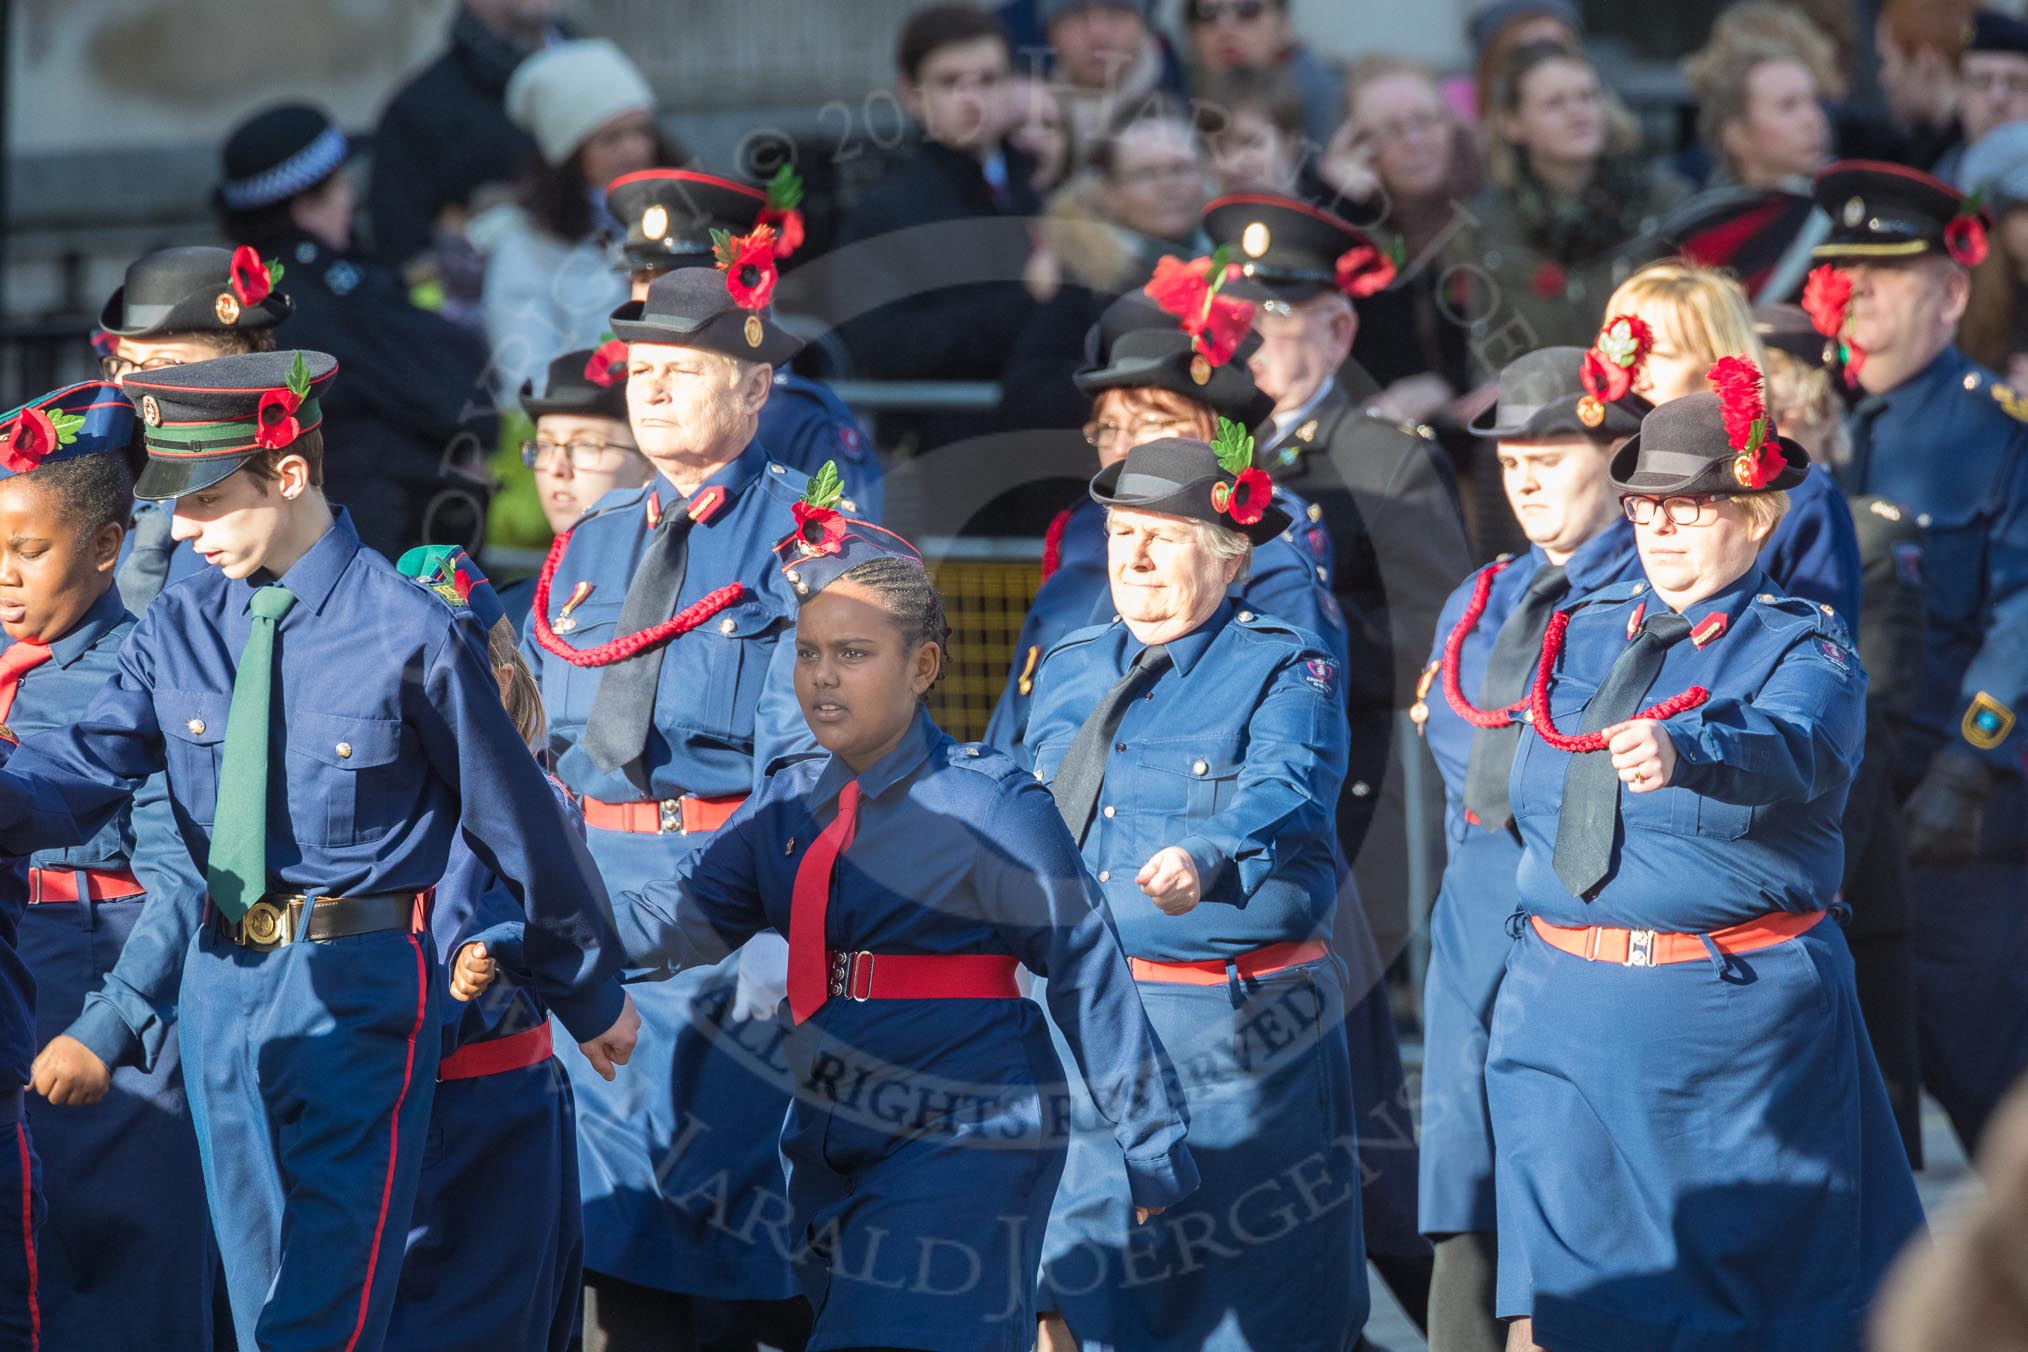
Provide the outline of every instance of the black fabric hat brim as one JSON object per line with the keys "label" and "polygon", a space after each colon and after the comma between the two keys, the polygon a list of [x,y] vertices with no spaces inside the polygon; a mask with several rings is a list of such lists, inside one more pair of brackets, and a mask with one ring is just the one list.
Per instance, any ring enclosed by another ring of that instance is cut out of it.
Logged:
{"label": "black fabric hat brim", "polygon": [[1239,365],[1243,357],[1237,354],[1231,362],[1212,368],[1209,379],[1200,385],[1190,375],[1192,352],[1185,346],[1173,352],[1130,356],[1115,352],[1113,360],[1105,366],[1077,372],[1072,379],[1078,390],[1090,398],[1116,388],[1153,388],[1176,394],[1209,407],[1213,412],[1251,430],[1266,422],[1274,410],[1274,400],[1259,389]]}
{"label": "black fabric hat brim", "polygon": [[1469,424],[1466,430],[1475,436],[1497,440],[1556,440],[1582,438],[1595,442],[1604,442],[1637,434],[1643,413],[1628,408],[1623,401],[1603,402],[1604,417],[1597,426],[1587,426],[1576,412],[1581,399],[1574,397],[1539,406],[1528,417],[1517,422],[1502,423],[1499,419],[1500,410],[1497,404]]}
{"label": "black fabric hat brim", "polygon": [[553,397],[545,395],[539,398],[533,395],[532,382],[525,382],[518,402],[521,409],[531,420],[551,415],[603,419],[624,423],[628,420],[623,393],[616,412],[610,401],[584,398],[579,390]]}
{"label": "black fabric hat brim", "polygon": [[134,497],[146,501],[167,501],[214,486],[239,471],[257,452],[202,458],[184,458],[172,460],[149,457],[135,483]]}
{"label": "black fabric hat brim", "polygon": [[241,305],[238,319],[231,326],[219,322],[216,310],[218,294],[230,294],[229,283],[199,295],[194,293],[146,318],[127,314],[124,284],[113,292],[102,309],[98,327],[105,332],[124,338],[190,332],[228,332],[267,329],[284,321],[293,311],[293,303],[284,292],[273,291],[257,305]]}
{"label": "black fabric hat brim", "polygon": [[667,320],[644,318],[645,301],[629,301],[611,313],[610,326],[615,336],[625,342],[677,345],[713,351],[730,357],[777,366],[791,360],[805,345],[772,318],[762,318],[762,340],[757,346],[747,340],[746,320],[753,312],[736,309],[720,312],[693,328],[683,328]]}
{"label": "black fabric hat brim", "polygon": [[1293,521],[1288,513],[1272,503],[1267,506],[1261,518],[1251,525],[1242,525],[1215,512],[1210,505],[1210,492],[1219,479],[1208,477],[1183,484],[1166,493],[1137,497],[1121,496],[1115,490],[1125,461],[1121,460],[1101,469],[1091,482],[1089,492],[1093,501],[1105,506],[1171,515],[1221,526],[1239,532],[1255,546],[1264,545],[1284,532]]}
{"label": "black fabric hat brim", "polygon": [[1801,484],[1810,466],[1808,451],[1788,436],[1776,436],[1787,463],[1779,475],[1761,490],[1744,489],[1731,474],[1732,457],[1702,458],[1698,467],[1687,473],[1671,474],[1637,469],[1641,451],[1641,437],[1637,433],[1614,454],[1608,472],[1612,488],[1623,495],[1670,496],[1715,494],[1742,496],[1757,492],[1785,491]]}

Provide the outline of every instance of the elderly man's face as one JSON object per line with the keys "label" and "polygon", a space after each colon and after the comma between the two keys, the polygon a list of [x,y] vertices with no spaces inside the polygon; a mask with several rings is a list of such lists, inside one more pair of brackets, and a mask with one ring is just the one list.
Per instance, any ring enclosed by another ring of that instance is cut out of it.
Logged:
{"label": "elderly man's face", "polygon": [[1113,603],[1130,630],[1144,643],[1169,642],[1200,627],[1218,607],[1240,566],[1241,558],[1220,558],[1208,548],[1196,522],[1173,515],[1113,508],[1107,512],[1108,563]]}

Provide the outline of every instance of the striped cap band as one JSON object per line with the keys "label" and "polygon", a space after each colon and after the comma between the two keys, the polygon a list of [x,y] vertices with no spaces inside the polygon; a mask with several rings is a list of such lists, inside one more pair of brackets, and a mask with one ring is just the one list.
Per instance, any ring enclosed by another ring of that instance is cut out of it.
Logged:
{"label": "striped cap band", "polygon": [[219,189],[220,199],[228,209],[248,210],[283,201],[316,185],[342,165],[349,151],[349,138],[335,125],[327,128],[307,145],[278,164],[253,176],[227,182]]}
{"label": "striped cap band", "polygon": [[[260,424],[255,417],[217,422],[147,426],[145,430],[146,448],[152,457],[167,459],[200,459],[261,449],[255,439]],[[321,406],[316,398],[304,399],[294,416],[301,435],[321,425]]]}

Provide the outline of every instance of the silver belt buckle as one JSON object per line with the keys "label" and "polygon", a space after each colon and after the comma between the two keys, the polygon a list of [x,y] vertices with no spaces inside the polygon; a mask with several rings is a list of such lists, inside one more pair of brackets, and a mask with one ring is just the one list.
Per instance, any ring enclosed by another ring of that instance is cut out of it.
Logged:
{"label": "silver belt buckle", "polygon": [[658,801],[659,816],[658,832],[664,834],[685,834],[685,828],[683,819],[681,798],[667,798]]}
{"label": "silver belt buckle", "polygon": [[1628,953],[1623,965],[1631,967],[1655,967],[1654,949],[1657,932],[1649,929],[1630,930]]}
{"label": "silver belt buckle", "polygon": [[846,998],[854,1002],[864,1002],[871,998],[875,955],[869,951],[861,950],[850,955],[846,986]]}

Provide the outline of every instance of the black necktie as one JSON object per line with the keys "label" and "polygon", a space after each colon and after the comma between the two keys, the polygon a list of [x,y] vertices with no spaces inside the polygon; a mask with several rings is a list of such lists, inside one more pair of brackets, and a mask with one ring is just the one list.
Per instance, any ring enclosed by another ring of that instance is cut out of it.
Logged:
{"label": "black necktie", "polygon": [[[1523,697],[1537,668],[1545,631],[1557,602],[1568,593],[1569,583],[1563,566],[1544,566],[1534,575],[1495,639],[1479,692],[1480,709],[1504,709]],[[1522,729],[1518,722],[1503,727],[1476,729],[1471,739],[1463,797],[1464,805],[1482,827],[1502,830],[1512,818],[1508,789],[1512,763]]]}
{"label": "black necktie", "polygon": [[1113,738],[1128,705],[1142,687],[1151,684],[1172,663],[1165,645],[1154,645],[1142,650],[1126,673],[1093,709],[1078,731],[1057,770],[1051,789],[1060,812],[1080,847],[1089,828],[1103,784]]}
{"label": "black necktie", "polygon": [[[601,772],[625,771],[638,788],[646,789],[645,777],[634,770],[645,749],[666,648],[666,641],[612,664],[602,676],[579,744]],[[664,622],[672,616],[685,578],[690,517],[680,510],[665,514],[630,583],[617,622],[616,637],[632,634]]]}
{"label": "black necktie", "polygon": [[1844,466],[1836,474],[1847,494],[1866,493],[1876,419],[1886,410],[1886,396],[1876,394],[1864,397],[1855,403],[1846,423],[1851,444],[1850,453]]}
{"label": "black necktie", "polygon": [[[1586,899],[1608,873],[1618,814],[1620,782],[1608,750],[1574,754],[1566,774],[1552,865],[1571,895]],[[1620,655],[1587,708],[1581,732],[1595,732],[1633,716],[1661,668],[1668,649],[1688,635],[1692,625],[1682,616],[1672,612],[1653,617]]]}

